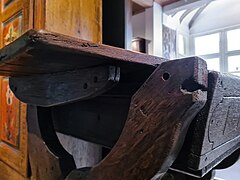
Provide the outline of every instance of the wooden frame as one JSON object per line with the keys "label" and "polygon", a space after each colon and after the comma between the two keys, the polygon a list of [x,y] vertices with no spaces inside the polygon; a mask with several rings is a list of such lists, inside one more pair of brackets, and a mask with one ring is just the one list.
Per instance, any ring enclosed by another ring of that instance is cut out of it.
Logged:
{"label": "wooden frame", "polygon": [[[16,171],[12,171],[6,172],[10,177],[17,172],[19,176],[15,177],[19,179],[21,174],[22,177],[28,177],[28,138],[26,116],[26,105],[18,100],[12,93],[9,89],[8,78],[6,77],[0,77],[0,131],[0,160],[2,163],[7,165]],[[0,46],[1,48],[7,45],[21,36],[24,32],[33,27],[33,11],[31,7],[33,6],[32,0],[1,0],[0,7]],[[8,94],[13,104],[8,104],[5,102],[5,98]]]}
{"label": "wooden frame", "polygon": [[[1,106],[0,107],[0,115],[1,113],[0,120],[0,161],[5,163],[25,177],[27,177],[27,170],[28,162],[27,147],[28,149],[27,142],[27,136],[26,113],[26,105],[18,100],[9,89],[8,78],[1,77],[0,80],[1,97],[0,102]],[[7,104],[8,108],[5,108]],[[4,91],[7,89],[8,92]],[[8,135],[8,139],[7,137],[6,133]],[[5,122],[9,122],[8,124]],[[10,100],[6,99],[9,98]]]}
{"label": "wooden frame", "polygon": [[[0,11],[1,9],[0,20],[1,24],[0,29],[0,47],[3,47],[9,43],[17,38],[29,29],[33,27],[33,11],[31,7],[33,6],[32,0],[15,0],[9,1],[11,2],[6,5],[4,5],[4,1],[2,0],[0,4]],[[12,30],[14,34],[12,38],[8,43],[4,43],[4,39],[6,36],[6,34],[4,34],[4,30],[8,29],[10,27],[5,27],[9,25],[13,24],[15,25],[12,25]],[[16,19],[19,18],[19,26],[16,26]]]}

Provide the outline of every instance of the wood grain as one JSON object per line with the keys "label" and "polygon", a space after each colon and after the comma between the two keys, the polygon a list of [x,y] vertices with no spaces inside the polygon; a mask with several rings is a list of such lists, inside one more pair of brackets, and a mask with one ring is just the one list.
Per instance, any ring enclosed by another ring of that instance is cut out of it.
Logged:
{"label": "wood grain", "polygon": [[22,15],[21,24],[19,32],[21,34],[32,28],[33,28],[32,19],[32,11],[31,7],[32,5],[31,0],[16,0],[12,2],[5,8],[3,8],[3,3],[0,4],[0,8],[3,9],[0,16],[0,22],[3,23],[3,24],[0,28],[0,47],[2,47],[4,46],[3,42],[4,34],[3,34],[4,23],[6,23],[9,21],[18,14],[20,14]]}
{"label": "wood grain", "polygon": [[120,68],[112,66],[106,66],[102,67],[98,67],[85,69],[81,70],[69,71],[61,73],[49,74],[44,75],[32,76],[10,78],[10,86],[16,96],[24,102],[29,104],[33,104],[39,106],[54,106],[71,102],[93,98],[97,96],[102,94],[115,86],[119,82],[120,76]]}
{"label": "wood grain", "polygon": [[33,3],[33,28],[36,29],[45,29],[46,23],[46,0],[34,0]]}
{"label": "wood grain", "polygon": [[[28,164],[28,141],[27,136],[26,113],[26,104],[22,103],[17,100],[19,106],[16,110],[15,108],[12,113],[19,113],[19,118],[14,122],[19,124],[18,134],[19,138],[19,149],[13,147],[8,144],[1,142],[0,151],[1,166],[0,167],[0,179],[23,179],[29,177]],[[31,18],[31,0],[14,0],[5,7],[2,1],[0,4],[0,10],[1,8],[0,19],[1,24],[0,29],[0,49],[4,46],[14,40],[23,33],[32,28],[33,28]],[[6,106],[1,106],[1,120],[0,124],[3,124],[2,119],[3,111],[7,111]],[[2,71],[1,75],[6,76],[10,74],[5,71]],[[2,85],[2,76],[0,79]],[[3,101],[3,98],[0,100]],[[5,165],[4,167],[3,162]],[[2,92],[2,86],[1,89]]]}
{"label": "wood grain", "polygon": [[[18,107],[16,111],[16,109],[14,109],[15,113],[19,113],[18,119],[16,119],[16,123],[19,123],[19,135],[18,133],[19,139],[19,143],[18,148],[14,147],[7,143],[1,140],[0,149],[0,160],[9,166],[24,177],[28,177],[28,154],[27,156],[28,148],[27,128],[26,119],[26,104],[22,103],[20,103],[17,99],[18,103]],[[0,113],[1,111],[1,124],[0,126],[1,130],[5,128],[1,127],[3,126],[3,118],[2,120],[3,111],[7,111],[6,107],[3,109],[1,108],[5,106],[1,106]],[[1,101],[5,100],[6,99],[1,99]]]}
{"label": "wood grain", "polygon": [[21,175],[16,171],[10,167],[6,164],[1,161],[0,162],[0,171],[1,169],[0,175],[0,179],[3,180],[27,180],[27,178],[22,176],[23,175]]}
{"label": "wood grain", "polygon": [[228,74],[223,74],[212,71],[208,75],[208,90],[207,101],[203,109],[198,114],[193,121],[186,137],[183,147],[176,160],[171,168],[175,171],[184,172],[199,177],[203,177],[214,168],[222,161],[229,156],[240,147],[240,140],[239,119],[240,115],[239,111],[240,81],[239,77]]}
{"label": "wood grain", "polygon": [[[147,55],[105,45],[98,44],[83,40],[77,39],[67,36],[55,33],[52,33],[44,31],[37,31],[31,30],[26,33],[14,42],[14,43],[7,46],[0,50],[1,59],[0,62],[0,70],[11,76],[37,74],[60,72],[72,70],[78,68],[86,68],[92,66],[107,64],[116,64],[120,66],[126,65],[130,68],[134,68],[139,65],[154,66],[167,60],[161,58]],[[130,66],[134,63],[136,66]],[[11,65],[11,68],[8,66]]]}
{"label": "wood grain", "polygon": [[82,0],[78,1],[66,0],[46,0],[46,15],[45,26],[46,30],[63,34],[91,41],[98,43],[101,43],[102,39],[101,40],[102,28],[102,14],[101,10],[102,4],[102,0]]}
{"label": "wood grain", "polygon": [[[51,30],[73,36],[80,37],[100,43],[101,43],[101,25],[102,27],[101,18],[101,1],[68,1],[44,0],[14,0],[10,3],[4,7],[2,2],[0,5],[1,12],[0,19],[2,26],[0,26],[0,47],[3,47],[3,28],[7,23],[13,19],[13,17],[19,14],[21,15],[21,28],[16,29],[19,30],[19,35],[25,32],[30,28],[43,29],[47,27]],[[54,68],[59,67],[57,71],[59,71],[64,66],[71,70],[76,68],[73,64],[70,68],[66,63],[64,65],[60,63],[61,68],[56,63],[49,66],[49,64],[34,61],[34,62],[22,64],[17,62],[18,63],[8,63],[3,66],[5,66],[4,70],[0,70],[1,72],[0,74],[5,76],[14,75],[26,75],[26,71],[31,74],[47,73],[46,69]],[[30,56],[23,56],[24,61],[28,61]],[[38,69],[32,67],[32,63],[38,64]],[[89,14],[89,8],[93,13]],[[63,18],[65,18],[63,24],[62,22]],[[10,51],[14,52],[15,50],[11,49]],[[3,2],[7,2],[10,0],[6,0]],[[17,38],[12,38],[13,41]],[[72,10],[68,9],[72,7]],[[39,73],[39,67],[41,70]],[[21,159],[20,157],[15,159]],[[69,28],[71,24],[71,29]],[[68,24],[68,26],[64,25]],[[0,56],[2,57],[2,53]],[[73,22],[76,21],[77,23]]]}
{"label": "wood grain", "polygon": [[28,106],[28,121],[29,129],[28,127],[29,137],[29,156],[31,167],[31,171],[32,177],[30,178],[34,180],[57,179],[62,179],[66,177],[70,172],[72,170],[76,168],[73,158],[61,145],[53,128],[51,114],[51,110],[47,108],[43,108],[34,106]]}
{"label": "wood grain", "polygon": [[133,180],[151,179],[157,172],[162,173],[166,172],[175,159],[182,146],[188,128],[192,120],[199,111],[204,105],[206,101],[206,92],[202,91],[207,89],[207,71],[205,62],[197,58],[187,58],[181,60],[171,61],[163,63],[158,67],[132,98],[128,118],[122,133],[118,141],[109,154],[101,163],[92,169],[86,179],[89,180],[107,179],[123,180]]}
{"label": "wood grain", "polygon": [[226,157],[239,148],[240,144],[240,115],[239,111],[240,97],[240,78],[229,74],[222,74],[215,72],[210,72],[209,75],[209,80],[208,101],[203,109],[196,118],[195,128],[194,129],[193,138],[196,139],[192,144],[191,151],[189,158],[189,166],[193,169],[197,170],[202,169],[212,163],[211,167],[217,164]]}

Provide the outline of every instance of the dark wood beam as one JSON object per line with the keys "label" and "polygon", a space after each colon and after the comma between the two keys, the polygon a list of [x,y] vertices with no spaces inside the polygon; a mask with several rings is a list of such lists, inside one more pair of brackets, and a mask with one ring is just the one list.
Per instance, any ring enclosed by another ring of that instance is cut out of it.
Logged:
{"label": "dark wood beam", "polygon": [[90,68],[79,70],[69,71],[65,72],[48,74],[31,76],[19,77],[12,77],[9,81],[10,87],[17,97],[22,101],[26,103],[41,106],[50,106],[62,104],[79,100],[84,100],[92,98],[102,94],[115,86],[119,82],[120,78],[120,68],[112,66],[99,66],[101,67]]}
{"label": "dark wood beam", "polygon": [[165,173],[172,164],[181,148],[189,126],[192,120],[204,105],[206,100],[206,92],[205,92],[207,81],[207,71],[206,64],[203,60],[196,58],[187,58],[183,60],[168,61],[159,66],[148,79],[132,97],[127,120],[123,130],[117,142],[107,157],[99,164],[90,170],[86,180],[100,180],[104,179],[108,180],[112,179],[117,180],[129,180],[138,179],[136,180],[151,179],[157,172]]}

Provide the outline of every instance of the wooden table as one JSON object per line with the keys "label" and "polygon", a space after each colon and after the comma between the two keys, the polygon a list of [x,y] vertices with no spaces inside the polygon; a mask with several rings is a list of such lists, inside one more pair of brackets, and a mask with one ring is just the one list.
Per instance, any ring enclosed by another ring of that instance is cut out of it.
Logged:
{"label": "wooden table", "polygon": [[[124,180],[150,179],[157,173],[159,177],[168,170],[179,154],[187,133],[193,133],[200,142],[199,146],[191,142],[184,146],[187,150],[180,154],[179,158],[192,147],[204,147],[205,133],[210,130],[204,126],[215,119],[221,122],[229,122],[229,118],[221,119],[222,114],[218,113],[209,120],[208,115],[216,111],[212,109],[216,100],[223,100],[222,109],[228,108],[232,115],[230,121],[236,123],[237,128],[228,127],[229,131],[233,132],[230,139],[221,142],[214,140],[221,145],[230,140],[232,144],[231,148],[226,147],[227,151],[220,159],[215,156],[204,164],[201,157],[194,151],[189,152],[194,158],[189,158],[190,164],[185,162],[181,169],[176,165],[171,168],[200,177],[204,175],[223,159],[239,148],[239,120],[235,118],[239,115],[235,110],[238,106],[231,109],[231,103],[238,103],[240,82],[238,78],[228,76],[224,77],[217,73],[208,73],[205,61],[197,57],[192,57],[171,61],[156,57],[81,40],[58,34],[44,31],[37,31],[31,30],[0,51],[0,75],[10,76],[10,86],[15,95],[22,101],[28,104],[29,152],[31,169],[42,175],[42,179],[55,179],[68,177],[68,179],[107,179]],[[55,130],[92,142],[113,148],[108,156],[97,165],[90,169],[74,170],[75,166],[72,156],[66,152],[57,139]],[[230,78],[235,85],[227,84],[228,90],[224,87]],[[187,131],[191,123],[192,132]],[[223,83],[221,87],[216,88],[219,84]],[[220,95],[214,95],[217,91]],[[211,168],[205,168],[210,164]],[[210,148],[209,152],[215,150]],[[216,137],[217,133],[211,136]],[[198,139],[199,134],[202,138]],[[232,137],[236,138],[231,141]]]}

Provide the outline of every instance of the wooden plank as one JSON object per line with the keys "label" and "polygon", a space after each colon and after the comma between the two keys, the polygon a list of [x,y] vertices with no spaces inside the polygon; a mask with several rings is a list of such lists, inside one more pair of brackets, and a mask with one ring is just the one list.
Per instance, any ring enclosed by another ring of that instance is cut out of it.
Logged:
{"label": "wooden plank", "polygon": [[[62,68],[58,67],[51,66],[51,68],[47,68],[49,73],[60,71],[64,71],[64,66],[67,64],[73,65],[77,68],[81,68],[103,64],[116,63],[114,64],[133,63],[154,66],[161,63],[165,61],[165,59],[148,55],[124,50],[125,49],[116,48],[105,45],[98,44],[62,35],[56,33],[52,33],[44,31],[37,31],[31,30],[26,33],[18,39],[13,43],[7,46],[0,50],[0,56],[1,54],[0,63],[1,67],[0,70],[5,70],[4,67],[5,63],[19,64],[21,58],[22,66],[25,66],[24,57],[28,57],[28,64],[30,59],[34,61],[46,62],[61,65]],[[35,63],[27,65],[32,66],[36,69],[39,66]],[[29,75],[32,73],[23,71],[20,75],[23,73]],[[9,70],[9,75],[17,75],[10,71]],[[67,67],[66,70],[70,70]]]}
{"label": "wooden plank", "polygon": [[53,128],[52,120],[51,115],[51,110],[48,108],[43,108],[32,106],[28,106],[27,111],[28,109],[28,120],[29,144],[29,158],[31,166],[31,171],[32,179],[38,179],[42,180],[49,179],[64,179],[72,170],[76,168],[73,158],[61,145]]}
{"label": "wooden plank", "polygon": [[[20,102],[9,89],[8,78],[0,78],[0,87],[1,91],[0,96],[0,136],[0,161],[4,162],[5,164],[9,166],[24,177],[27,178],[29,174],[28,173],[28,157],[27,153],[28,149],[27,124],[26,123],[26,104]],[[0,172],[2,172],[2,168],[1,170]]]}
{"label": "wooden plank", "polygon": [[1,169],[0,178],[2,180],[7,180],[11,179],[18,180],[26,180],[26,177],[24,177],[18,173],[18,172],[14,170],[6,164],[1,161],[0,162],[0,171]]}
{"label": "wooden plank", "polygon": [[120,78],[120,68],[112,66],[106,66],[104,67],[98,67],[80,70],[66,72],[33,76],[19,77],[14,77],[10,78],[10,87],[16,96],[24,102],[40,106],[50,106],[68,103],[79,100],[84,100],[95,97],[105,92],[110,89],[117,84]]}
{"label": "wooden plank", "polygon": [[97,43],[101,43],[102,39],[101,40],[102,34],[102,0],[91,0],[83,1],[61,0],[47,0],[44,5],[45,11],[45,29],[49,31],[56,32],[74,37],[92,41]]}
{"label": "wooden plank", "polygon": [[177,159],[172,167],[176,171],[180,171],[186,174],[191,174],[194,176],[202,177],[235,151],[240,148],[240,129],[239,120],[240,114],[238,110],[240,102],[240,79],[239,77],[227,74],[222,74],[215,72],[210,72],[208,76],[208,94],[207,101],[204,107],[195,118],[192,123],[189,131],[186,137],[184,145]]}
{"label": "wooden plank", "polygon": [[130,102],[130,97],[106,97],[104,96],[85,101],[77,102],[61,106],[57,106],[52,108],[52,113],[54,124],[55,129],[59,132],[79,138],[93,143],[99,144],[106,147],[112,148],[117,141],[121,133],[127,118]]}
{"label": "wooden plank", "polygon": [[171,166],[182,146],[188,127],[192,120],[198,112],[204,105],[206,101],[206,96],[207,78],[206,62],[197,58],[187,58],[185,59],[162,63],[136,93],[133,97],[130,106],[129,114],[122,133],[118,141],[105,159],[98,165],[91,169],[86,179],[101,180],[99,179],[132,180],[151,179],[157,172],[164,173]]}
{"label": "wooden plank", "polygon": [[[209,83],[208,100],[205,106],[197,118],[194,131],[194,140],[191,149],[191,155],[189,158],[189,166],[193,169],[202,169],[215,160],[216,157],[222,157],[214,163],[217,164],[226,157],[225,153],[230,154],[238,148],[240,144],[240,115],[239,111],[240,97],[240,79],[239,77],[226,74],[220,74],[216,72],[211,72],[209,75]],[[226,152],[230,150],[230,152]]]}
{"label": "wooden plank", "polygon": [[[101,95],[95,98],[87,100],[64,105],[58,106],[52,108],[53,112],[52,112],[54,124],[54,127],[60,132],[82,139],[105,146],[109,147],[113,147],[118,139],[127,118],[129,107],[130,102],[133,95],[142,85],[145,82],[155,69],[156,68],[148,68],[144,67],[138,68],[132,71],[121,71],[121,77],[119,83],[115,87]],[[129,66],[125,68],[130,68]]]}
{"label": "wooden plank", "polygon": [[[0,143],[0,179],[6,180],[11,179],[21,180],[26,179],[30,176],[29,170],[28,157],[28,141],[26,119],[26,105],[19,102],[16,98],[10,91],[8,87],[8,78],[0,77],[0,89],[1,93],[0,104]],[[31,13],[31,0],[5,0],[1,0],[0,7],[1,10],[0,15],[1,28],[0,29],[0,48],[8,44],[16,39],[33,26]],[[25,75],[18,69],[12,69],[8,65],[7,70],[0,67],[1,75],[6,76],[10,74],[15,75]],[[6,104],[7,100],[12,103]],[[3,57],[2,53],[0,56]]]}

